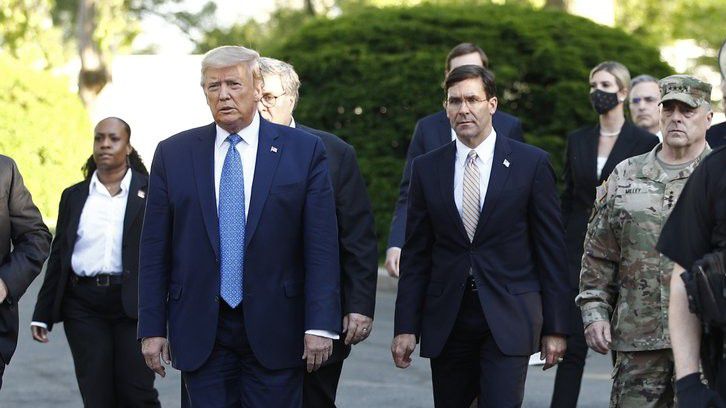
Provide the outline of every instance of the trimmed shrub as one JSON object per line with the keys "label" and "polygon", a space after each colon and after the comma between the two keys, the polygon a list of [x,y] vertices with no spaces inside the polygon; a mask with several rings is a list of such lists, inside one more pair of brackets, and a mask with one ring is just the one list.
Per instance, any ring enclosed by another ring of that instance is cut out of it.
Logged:
{"label": "trimmed shrub", "polygon": [[423,6],[411,8],[365,9],[333,19],[316,20],[291,33],[270,54],[293,64],[301,77],[301,98],[295,114],[297,120],[308,125],[335,133],[356,147],[374,206],[381,253],[385,251],[389,225],[408,144],[417,119],[441,109],[444,96],[441,88],[445,56],[454,45],[466,41],[480,45],[489,56],[491,68],[496,74],[500,109],[515,114],[522,120],[527,141],[551,152],[557,172],[561,172],[566,133],[598,119],[588,103],[588,71],[602,60],[616,60],[626,65],[634,76],[645,72],[658,77],[671,73],[670,68],[661,61],[657,50],[642,44],[622,31],[598,25],[586,19],[554,11],[512,6],[485,5],[477,6]]}
{"label": "trimmed shrub", "polygon": [[87,114],[77,95],[70,92],[67,79],[53,76],[49,73],[32,69],[4,54],[0,54],[0,105],[0,154],[9,156],[15,160],[34,201],[49,224],[55,224],[61,192],[70,185],[82,179],[81,168],[92,148],[91,128]]}

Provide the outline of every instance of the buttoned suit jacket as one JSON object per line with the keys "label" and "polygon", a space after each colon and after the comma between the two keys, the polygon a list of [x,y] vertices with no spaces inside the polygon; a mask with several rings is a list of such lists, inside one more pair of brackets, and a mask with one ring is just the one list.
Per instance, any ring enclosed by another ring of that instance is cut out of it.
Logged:
{"label": "buttoned suit jacket", "polygon": [[[452,142],[452,132],[450,122],[443,110],[420,119],[417,123],[407,152],[407,156],[402,177],[399,188],[399,194],[391,223],[388,247],[402,247],[404,241],[405,233],[407,200],[411,174],[411,167],[413,160],[417,157]],[[498,136],[507,137],[524,143],[523,132],[521,122],[518,118],[510,114],[497,110],[492,117],[493,126]]]}
{"label": "buttoned suit jacket", "polygon": [[[48,325],[48,329],[52,330],[53,324],[63,320],[62,307],[64,297],[72,275],[72,259],[81,215],[89,194],[90,178],[67,188],[62,193],[59,208],[55,237],[52,244],[43,284],[39,292],[33,315],[33,321],[42,322]],[[148,176],[131,169],[132,173],[124,216],[122,246],[122,303],[125,314],[135,320],[138,315],[138,280],[139,246],[144,214],[145,199],[148,181]]]}
{"label": "buttoned suit jacket", "polygon": [[629,122],[625,122],[599,177],[596,170],[598,145],[600,130],[599,125],[583,127],[568,135],[567,142],[564,176],[565,188],[561,196],[562,206],[562,215],[566,233],[566,242],[568,250],[569,278],[572,290],[576,291],[579,286],[580,265],[583,253],[585,235],[588,221],[594,205],[596,194],[596,187],[602,184],[618,164],[625,159],[648,152],[659,143],[658,137],[642,129]]}
{"label": "buttoned suit jacket", "polygon": [[17,303],[40,271],[48,255],[51,239],[51,235],[44,223],[38,209],[34,204],[15,163],[10,157],[0,155],[0,277],[8,288],[8,295],[0,305],[0,356],[5,364],[9,363],[17,344],[19,323]]}
{"label": "buttoned suit jacket", "polygon": [[[338,242],[334,200],[324,147],[320,139],[305,132],[260,119],[259,138],[254,177],[246,223],[243,292],[244,323],[250,346],[257,360],[267,369],[281,369],[302,366],[304,331],[313,329],[341,332]],[[141,244],[139,286],[139,337],[168,337],[173,366],[183,371],[196,370],[207,360],[214,346],[220,305],[219,224],[216,205],[214,177],[214,156],[216,125],[212,124],[182,132],[159,143],[152,163]]]}
{"label": "buttoned suit jacket", "polygon": [[[377,244],[373,214],[365,183],[358,166],[355,151],[352,146],[333,134],[297,124],[297,128],[319,137],[326,149],[330,174],[336,203],[336,214],[338,229],[341,281],[342,314],[356,313],[374,318],[378,263]],[[326,363],[340,362],[350,354],[350,346],[344,345],[344,335],[334,343],[333,353]]]}
{"label": "buttoned suit jacket", "polygon": [[533,146],[497,136],[489,182],[474,238],[470,243],[454,199],[454,170],[457,145],[453,142],[413,160],[405,239],[402,253],[395,316],[395,334],[420,334],[422,357],[436,358],[441,352],[451,332],[459,310],[470,269],[478,289],[478,295],[494,340],[501,351],[507,355],[527,356],[538,350],[542,335],[569,335],[569,308],[564,237],[554,175],[547,153]]}

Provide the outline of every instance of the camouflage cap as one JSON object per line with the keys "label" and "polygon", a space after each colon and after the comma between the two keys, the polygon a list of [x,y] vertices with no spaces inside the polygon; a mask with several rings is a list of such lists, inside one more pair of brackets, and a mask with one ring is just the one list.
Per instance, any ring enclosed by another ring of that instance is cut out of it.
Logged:
{"label": "camouflage cap", "polygon": [[661,92],[661,104],[667,101],[672,100],[680,101],[694,108],[698,107],[707,102],[710,102],[711,89],[711,85],[692,76],[686,75],[671,75],[660,80],[659,85]]}

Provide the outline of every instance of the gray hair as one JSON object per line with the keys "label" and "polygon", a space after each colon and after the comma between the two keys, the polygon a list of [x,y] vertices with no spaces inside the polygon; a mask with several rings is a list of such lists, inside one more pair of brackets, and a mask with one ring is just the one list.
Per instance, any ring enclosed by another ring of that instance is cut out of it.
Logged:
{"label": "gray hair", "polygon": [[650,75],[644,74],[637,76],[631,80],[630,85],[630,89],[634,88],[637,84],[643,83],[652,82],[658,85],[658,79]]}
{"label": "gray hair", "polygon": [[221,46],[208,51],[204,56],[201,65],[201,85],[204,86],[204,81],[206,70],[210,68],[223,68],[246,64],[251,71],[255,80],[260,80],[261,76],[258,62],[260,58],[259,53],[254,50],[239,46]]}
{"label": "gray hair", "polygon": [[298,100],[299,94],[300,80],[292,65],[286,62],[277,59],[265,57],[261,57],[259,61],[260,69],[262,75],[279,75],[283,89],[286,94],[293,96],[296,104]]}

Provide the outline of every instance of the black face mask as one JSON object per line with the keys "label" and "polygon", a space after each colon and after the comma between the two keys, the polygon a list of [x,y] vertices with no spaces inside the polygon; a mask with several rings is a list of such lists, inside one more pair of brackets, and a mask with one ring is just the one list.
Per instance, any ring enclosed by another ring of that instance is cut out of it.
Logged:
{"label": "black face mask", "polygon": [[589,97],[592,105],[595,111],[599,114],[603,114],[608,112],[615,108],[620,102],[618,96],[617,92],[606,92],[598,89],[590,93]]}

